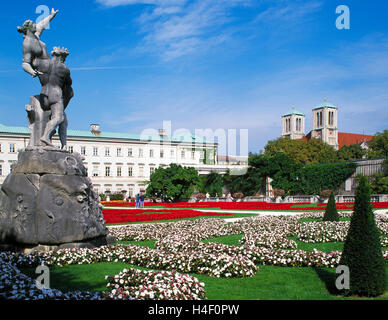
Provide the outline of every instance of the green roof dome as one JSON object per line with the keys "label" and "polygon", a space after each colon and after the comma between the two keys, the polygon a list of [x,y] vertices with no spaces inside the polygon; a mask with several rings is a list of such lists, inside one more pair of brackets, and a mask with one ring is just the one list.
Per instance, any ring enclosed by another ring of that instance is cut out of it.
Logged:
{"label": "green roof dome", "polygon": [[289,116],[294,114],[296,115],[300,115],[304,116],[305,115],[301,112],[295,109],[295,107],[292,107],[292,109],[290,111],[283,115],[284,116]]}
{"label": "green roof dome", "polygon": [[338,109],[337,106],[334,105],[326,101],[326,99],[324,99],[324,100],[320,105],[315,107],[313,110],[322,108],[327,107]]}

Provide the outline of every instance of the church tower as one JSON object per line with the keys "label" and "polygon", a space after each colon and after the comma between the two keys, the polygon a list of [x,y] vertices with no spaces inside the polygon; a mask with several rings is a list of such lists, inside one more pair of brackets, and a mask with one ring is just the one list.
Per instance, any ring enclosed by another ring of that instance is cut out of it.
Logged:
{"label": "church tower", "polygon": [[313,122],[311,134],[311,137],[320,139],[333,147],[338,151],[338,129],[337,124],[338,116],[338,108],[335,106],[329,103],[324,99],[323,103],[316,107],[312,110],[313,114]]}
{"label": "church tower", "polygon": [[287,137],[291,139],[300,139],[304,137],[305,127],[305,116],[302,112],[295,110],[295,109],[294,105],[291,110],[287,113],[282,116],[282,137]]}

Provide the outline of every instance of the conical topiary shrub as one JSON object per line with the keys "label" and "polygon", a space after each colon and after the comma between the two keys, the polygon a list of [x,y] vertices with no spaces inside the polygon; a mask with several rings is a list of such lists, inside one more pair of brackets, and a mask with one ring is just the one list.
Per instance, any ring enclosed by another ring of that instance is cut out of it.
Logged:
{"label": "conical topiary shrub", "polygon": [[333,190],[331,191],[328,202],[323,219],[323,221],[339,221],[339,215],[337,211],[335,199]]}
{"label": "conical topiary shrub", "polygon": [[349,269],[349,280],[350,282],[349,289],[344,291],[345,295],[376,296],[383,294],[386,286],[386,268],[384,259],[382,253],[380,238],[380,232],[377,228],[374,215],[370,201],[370,196],[371,192],[366,177],[362,176],[359,180],[359,185],[356,191],[354,210],[340,262],[340,265],[346,265]]}

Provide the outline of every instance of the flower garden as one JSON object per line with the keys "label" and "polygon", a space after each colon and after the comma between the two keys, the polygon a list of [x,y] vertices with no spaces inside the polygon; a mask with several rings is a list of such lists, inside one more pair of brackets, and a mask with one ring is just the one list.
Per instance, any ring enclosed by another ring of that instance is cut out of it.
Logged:
{"label": "flower garden", "polygon": [[[350,223],[351,211],[342,211],[340,222],[322,222],[323,212],[295,212],[292,207],[297,204],[286,204],[287,210],[283,204],[249,203],[200,203],[154,204],[153,209],[124,208],[133,205],[122,202],[105,203],[103,212],[111,234],[117,238],[119,244],[90,249],[68,249],[30,254],[0,252],[0,263],[2,271],[0,278],[0,297],[10,299],[149,299],[172,300],[236,299],[343,299],[333,288],[335,277],[335,267],[339,264],[342,248]],[[226,212],[201,212],[203,208],[214,208],[238,210],[283,210],[282,215],[271,215],[241,216],[228,222],[228,218],[239,215]],[[376,213],[375,217],[377,226],[381,234],[381,244],[384,258],[388,266],[388,215]],[[37,289],[35,282],[35,268],[42,263],[50,267],[52,289]],[[323,211],[324,205],[313,206]],[[132,223],[154,221],[159,223]],[[119,226],[113,223],[127,223]],[[380,298],[387,299],[387,293]],[[174,220],[170,222],[157,221]]]}

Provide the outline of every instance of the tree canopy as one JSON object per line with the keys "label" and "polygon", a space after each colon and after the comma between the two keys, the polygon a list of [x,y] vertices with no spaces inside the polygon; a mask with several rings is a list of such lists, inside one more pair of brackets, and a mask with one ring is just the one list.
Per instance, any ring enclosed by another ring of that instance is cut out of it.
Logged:
{"label": "tree canopy", "polygon": [[313,138],[309,140],[295,139],[291,139],[283,137],[274,140],[269,141],[265,147],[265,154],[269,156],[274,156],[281,151],[291,158],[297,163],[304,164],[311,164],[327,162],[332,162],[336,160],[336,152],[334,148],[321,140]]}
{"label": "tree canopy", "polygon": [[368,157],[371,158],[384,157],[388,157],[388,129],[387,129],[382,132],[380,133],[381,132],[376,133],[374,137],[368,144],[369,148],[368,153]]}
{"label": "tree canopy", "polygon": [[189,199],[195,188],[199,183],[199,175],[195,168],[191,167],[183,167],[180,165],[172,164],[166,168],[157,168],[151,176],[149,184],[146,191],[146,195],[149,197],[156,197],[161,199],[165,202],[174,202],[183,201]]}

